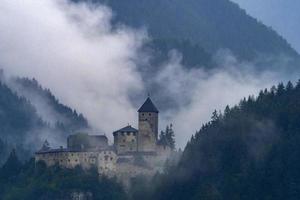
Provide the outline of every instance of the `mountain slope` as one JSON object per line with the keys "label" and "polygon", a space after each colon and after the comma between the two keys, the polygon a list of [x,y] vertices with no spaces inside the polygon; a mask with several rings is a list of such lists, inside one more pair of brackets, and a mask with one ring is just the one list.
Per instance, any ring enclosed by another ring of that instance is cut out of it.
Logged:
{"label": "mountain slope", "polygon": [[59,126],[67,132],[73,132],[77,130],[84,129],[88,128],[88,121],[84,118],[82,114],[79,114],[74,110],[60,103],[52,93],[49,89],[45,89],[34,79],[22,78],[18,78],[14,80],[14,87],[19,95],[23,96],[31,102],[37,109],[38,114],[42,117],[44,121],[53,125],[54,126]]}
{"label": "mountain slope", "polygon": [[[282,54],[290,56],[294,58],[299,56],[295,50],[291,48],[289,44],[273,30],[267,27],[248,15],[235,4],[227,0],[188,0],[184,1],[178,0],[126,0],[122,1],[116,0],[84,0],[96,3],[103,3],[111,7],[115,14],[114,21],[115,24],[122,23],[137,28],[146,27],[153,38],[158,39],[167,39],[188,40],[193,44],[198,44],[211,53],[213,53],[221,48],[228,48],[237,56],[244,59],[253,59],[259,54],[275,56]],[[77,2],[82,0],[73,0]]]}
{"label": "mountain slope", "polygon": [[239,199],[246,200],[255,199],[259,200],[274,199],[298,199],[300,192],[299,186],[300,182],[299,168],[300,166],[300,127],[299,123],[300,119],[300,81],[295,87],[289,82],[285,87],[282,83],[268,91],[267,90],[261,91],[257,98],[250,97],[241,101],[239,105],[232,108],[227,107],[223,114],[213,113],[212,120],[200,129],[186,146],[181,159],[178,165],[169,167],[164,175],[156,177],[150,185],[155,187],[147,190],[149,194],[145,193],[145,190],[141,193],[151,199],[206,199]]}
{"label": "mountain slope", "polygon": [[15,148],[17,143],[18,145],[18,151],[24,155],[23,145],[19,145],[24,142],[28,133],[33,130],[41,130],[47,126],[37,114],[35,109],[30,103],[30,102],[23,97],[19,97],[14,93],[4,84],[0,81],[0,144],[0,163],[5,159],[11,148]]}
{"label": "mountain slope", "polygon": [[[54,97],[50,91],[42,88],[37,81],[24,78],[20,78],[8,81],[4,81],[2,77],[0,81],[0,165],[6,158],[6,157],[13,147],[14,147],[22,160],[33,154],[31,153],[40,147],[42,142],[47,138],[51,142],[55,142],[55,145],[59,145],[71,132],[88,128],[88,124],[86,119],[82,115],[77,113],[68,107],[63,105]],[[45,117],[48,113],[52,113],[52,121],[49,121],[49,118]]]}

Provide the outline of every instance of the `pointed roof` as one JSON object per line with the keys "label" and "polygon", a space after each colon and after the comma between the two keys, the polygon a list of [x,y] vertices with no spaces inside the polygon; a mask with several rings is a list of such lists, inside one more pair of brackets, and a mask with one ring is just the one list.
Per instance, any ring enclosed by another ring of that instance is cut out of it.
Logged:
{"label": "pointed roof", "polygon": [[129,125],[125,127],[113,132],[113,133],[120,132],[138,132],[138,130],[134,128],[130,125]]}
{"label": "pointed roof", "polygon": [[150,112],[159,113],[158,109],[156,107],[153,103],[151,99],[150,98],[149,96],[144,103],[140,108],[138,111],[139,112]]}

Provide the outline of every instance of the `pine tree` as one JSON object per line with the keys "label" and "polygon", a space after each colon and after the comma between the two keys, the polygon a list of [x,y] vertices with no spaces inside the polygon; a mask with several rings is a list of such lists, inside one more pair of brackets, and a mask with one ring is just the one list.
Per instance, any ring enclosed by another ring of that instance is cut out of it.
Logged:
{"label": "pine tree", "polygon": [[22,164],[19,160],[16,153],[15,149],[13,149],[8,158],[5,164],[2,166],[1,171],[0,177],[4,179],[9,179],[14,177],[19,174],[20,170],[21,170]]}
{"label": "pine tree", "polygon": [[173,126],[171,123],[169,128],[169,126],[167,126],[166,131],[166,139],[168,143],[168,145],[173,151],[175,148],[175,135],[173,130]]}
{"label": "pine tree", "polygon": [[219,117],[218,114],[217,110],[214,110],[213,114],[212,112],[212,117],[211,118],[212,122],[213,122],[217,121]]}
{"label": "pine tree", "polygon": [[161,131],[159,138],[159,139],[158,143],[165,146],[169,146],[173,151],[175,148],[175,135],[173,129],[173,125],[171,124],[169,125],[167,125],[165,131]]}
{"label": "pine tree", "polygon": [[[166,138],[166,133],[163,131],[162,130],[159,136],[159,144],[166,146],[168,145]],[[167,127],[168,129],[168,126]]]}

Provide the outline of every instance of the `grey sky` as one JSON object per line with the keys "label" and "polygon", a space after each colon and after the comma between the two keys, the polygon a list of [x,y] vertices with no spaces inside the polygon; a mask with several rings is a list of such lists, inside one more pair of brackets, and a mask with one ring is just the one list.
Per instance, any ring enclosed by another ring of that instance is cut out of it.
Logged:
{"label": "grey sky", "polygon": [[230,0],[237,3],[243,8],[247,11],[247,13],[253,16],[261,21],[265,24],[272,27],[281,35],[300,53],[300,36],[299,38],[300,32],[300,0]]}

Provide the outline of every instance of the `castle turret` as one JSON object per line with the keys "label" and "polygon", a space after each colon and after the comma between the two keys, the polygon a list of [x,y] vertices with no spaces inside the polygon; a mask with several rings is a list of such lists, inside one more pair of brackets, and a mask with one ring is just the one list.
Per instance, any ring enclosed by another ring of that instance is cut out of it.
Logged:
{"label": "castle turret", "polygon": [[138,151],[143,152],[154,152],[156,149],[156,144],[158,136],[158,115],[159,111],[153,103],[149,96],[144,103],[138,111],[139,115],[138,126]]}
{"label": "castle turret", "polygon": [[138,130],[129,125],[127,126],[114,132],[113,131],[114,141],[114,145],[116,150],[118,154],[123,154],[127,153],[136,152],[137,150],[137,136]]}

